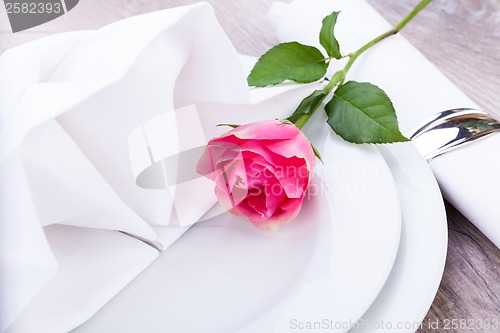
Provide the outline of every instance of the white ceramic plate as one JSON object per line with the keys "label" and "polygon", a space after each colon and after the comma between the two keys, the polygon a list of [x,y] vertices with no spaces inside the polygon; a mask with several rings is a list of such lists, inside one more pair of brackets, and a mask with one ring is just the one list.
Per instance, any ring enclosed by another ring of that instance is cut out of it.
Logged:
{"label": "white ceramic plate", "polygon": [[[381,155],[374,147],[349,145],[331,133],[321,120],[320,128],[309,128],[310,133],[317,133],[316,145],[323,153],[324,165],[318,163],[314,182],[310,190],[317,192],[305,204],[298,218],[276,232],[264,232],[255,229],[240,218],[225,214],[194,226],[147,269],[90,320],[74,332],[236,332],[288,332],[298,322],[316,321],[328,318],[337,322],[350,322],[358,320],[375,299],[382,288],[391,270],[399,244],[401,218],[398,194],[389,169]],[[338,331],[346,331],[345,327],[339,327]]]}
{"label": "white ceramic plate", "polygon": [[411,143],[383,146],[379,148],[391,169],[399,191],[402,205],[403,225],[400,246],[394,267],[386,284],[374,303],[363,317],[356,332],[369,332],[396,331],[401,333],[414,332],[419,328],[434,299],[441,280],[446,258],[447,248],[447,222],[443,201],[437,184],[430,168]]}

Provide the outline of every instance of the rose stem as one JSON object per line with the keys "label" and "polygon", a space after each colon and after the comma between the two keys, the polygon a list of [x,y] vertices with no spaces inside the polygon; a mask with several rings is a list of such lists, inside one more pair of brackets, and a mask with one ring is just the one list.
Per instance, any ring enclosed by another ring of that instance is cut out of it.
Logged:
{"label": "rose stem", "polygon": [[327,86],[323,89],[324,95],[314,109],[308,114],[303,115],[294,123],[298,128],[302,128],[317,109],[321,103],[335,87],[342,85],[347,73],[353,64],[360,55],[370,48],[386,38],[396,34],[402,30],[417,14],[429,4],[433,0],[422,0],[402,21],[390,30],[378,36],[354,52],[347,55],[346,57],[349,57],[349,60],[343,69],[336,72],[332,77]]}

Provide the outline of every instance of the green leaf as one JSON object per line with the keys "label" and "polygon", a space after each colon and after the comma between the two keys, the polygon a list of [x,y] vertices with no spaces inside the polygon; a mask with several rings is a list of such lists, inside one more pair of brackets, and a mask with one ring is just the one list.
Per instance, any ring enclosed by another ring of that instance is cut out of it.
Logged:
{"label": "green leaf", "polygon": [[333,12],[333,13],[325,17],[322,22],[322,27],[320,33],[320,44],[324,47],[327,52],[329,56],[339,59],[342,57],[340,50],[339,44],[337,40],[334,35],[334,29],[337,19],[339,12]]}
{"label": "green leaf", "polygon": [[302,115],[312,114],[322,101],[326,95],[326,92],[322,90],[315,90],[312,94],[303,99],[297,108],[291,116],[286,119],[293,123],[295,123]]}
{"label": "green leaf", "polygon": [[402,135],[399,129],[396,114],[391,101],[384,91],[378,87],[369,83],[350,81],[336,89],[332,99],[325,107],[328,117],[328,123],[336,133],[340,135],[344,140],[354,143],[376,143],[374,144],[410,141]]}
{"label": "green leaf", "polygon": [[290,42],[276,45],[260,57],[247,79],[249,86],[261,87],[278,84],[286,80],[291,80],[298,83],[307,83],[316,81],[322,78],[326,73],[327,66],[324,55],[317,48],[301,44],[297,42]]}

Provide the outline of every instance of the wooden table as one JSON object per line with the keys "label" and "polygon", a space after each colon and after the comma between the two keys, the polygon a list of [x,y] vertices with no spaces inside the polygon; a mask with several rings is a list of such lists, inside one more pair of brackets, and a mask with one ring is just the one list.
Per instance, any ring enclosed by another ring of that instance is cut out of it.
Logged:
{"label": "wooden table", "polygon": [[[500,2],[493,0],[436,0],[403,30],[403,35],[413,44],[433,63],[485,111],[500,117]],[[449,235],[448,256],[444,275],[436,297],[425,320],[464,319],[487,319],[500,318],[500,251],[454,208],[447,204]],[[123,18],[138,14],[171,7],[198,2],[197,0],[82,0],[75,8],[67,14],[51,22],[24,32],[11,34],[5,10],[0,9],[0,53],[10,47],[58,32],[86,29],[94,29]],[[260,55],[270,47],[277,43],[273,33],[273,28],[267,20],[267,13],[273,0],[207,0],[214,6],[217,17],[239,52],[256,56]],[[367,0],[393,24],[398,22],[419,1],[387,1]],[[418,332],[431,332],[427,327]]]}

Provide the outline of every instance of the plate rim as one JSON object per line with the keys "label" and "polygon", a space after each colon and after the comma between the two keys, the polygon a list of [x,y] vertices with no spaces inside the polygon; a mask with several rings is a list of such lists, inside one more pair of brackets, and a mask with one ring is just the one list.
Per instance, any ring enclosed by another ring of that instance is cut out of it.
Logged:
{"label": "plate rim", "polygon": [[[431,261],[439,268],[433,272],[427,287],[424,286],[425,277],[412,275],[410,280],[406,279],[403,286],[399,286],[399,290],[408,290],[409,285],[413,288],[420,283],[425,290],[419,303],[407,302],[398,307],[399,311],[407,312],[409,317],[405,322],[412,323],[419,323],[423,326],[423,321],[434,301],[440,285],[446,264],[448,240],[448,229],[446,211],[443,198],[437,181],[429,165],[411,142],[376,147],[381,153],[394,176],[396,185],[402,202],[406,194],[402,193],[402,185],[398,184],[398,169],[402,164],[410,168],[412,175],[419,174],[420,180],[424,179],[426,183],[424,187],[428,198],[426,205],[430,203],[434,212],[434,220],[427,223],[434,228],[435,241],[434,247],[439,250],[426,258]],[[388,306],[387,300],[383,299],[393,290],[383,289],[373,304],[361,318],[365,321],[365,316],[376,307],[382,306]],[[405,227],[405,217],[406,206],[401,205],[403,226],[401,240],[402,246],[406,246]],[[388,312],[383,316],[375,311],[375,322],[387,321]],[[387,331],[382,328],[376,329],[353,329],[354,332],[377,332]],[[397,259],[391,271],[391,275],[400,269],[401,263]],[[398,329],[400,333],[409,332],[416,332],[413,328]],[[408,161],[403,154],[407,154],[414,159],[415,164]],[[411,196],[417,196],[416,189]],[[417,246],[423,243],[413,242]],[[415,224],[421,228],[422,224]],[[373,318],[369,319],[373,325]],[[419,248],[412,249],[418,252]],[[416,218],[412,214],[412,219]],[[402,154],[401,150],[405,150]]]}

